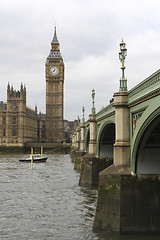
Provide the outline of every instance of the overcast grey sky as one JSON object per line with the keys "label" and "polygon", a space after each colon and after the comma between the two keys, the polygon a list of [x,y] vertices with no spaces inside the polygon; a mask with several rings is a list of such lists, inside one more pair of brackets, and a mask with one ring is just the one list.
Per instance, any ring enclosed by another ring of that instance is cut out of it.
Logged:
{"label": "overcast grey sky", "polygon": [[65,119],[74,120],[78,116],[82,117],[82,106],[86,107],[85,118],[87,120],[92,107],[91,92],[94,87],[96,94],[95,104],[97,113],[104,106],[108,105],[109,101],[112,97],[114,92],[118,91],[119,87],[119,80],[121,76],[121,64],[118,59],[119,45],[123,36],[128,51],[128,55],[126,61],[126,76],[128,80],[128,88],[130,89],[156,71],[160,68],[160,0],[127,0],[123,1],[119,0],[16,0],[0,0],[0,100],[6,101],[6,93],[7,83],[9,82],[18,90],[21,82],[26,84],[27,92],[27,106],[34,108],[36,103],[38,107],[38,111],[45,113],[45,62],[50,50],[50,44],[53,37],[55,22],[57,27],[57,33],[61,51],[65,65],[65,86],[64,84],[65,97],[64,106],[65,104],[64,115]]}

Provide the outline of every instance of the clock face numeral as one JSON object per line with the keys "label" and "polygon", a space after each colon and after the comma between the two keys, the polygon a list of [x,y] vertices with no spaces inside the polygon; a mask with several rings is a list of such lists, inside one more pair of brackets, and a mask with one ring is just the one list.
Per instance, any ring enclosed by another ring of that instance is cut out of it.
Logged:
{"label": "clock face numeral", "polygon": [[57,75],[59,71],[57,67],[54,66],[50,68],[50,73],[53,75]]}

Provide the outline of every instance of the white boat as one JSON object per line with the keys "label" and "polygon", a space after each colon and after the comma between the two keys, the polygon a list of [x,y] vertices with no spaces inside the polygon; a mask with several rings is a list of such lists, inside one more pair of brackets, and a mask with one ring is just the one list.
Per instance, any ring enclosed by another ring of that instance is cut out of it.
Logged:
{"label": "white boat", "polygon": [[[33,162],[38,162],[38,163],[42,162],[46,162],[48,157],[41,157],[41,154],[33,154]],[[27,158],[23,159],[19,159],[20,162],[31,162],[31,156],[30,154]]]}

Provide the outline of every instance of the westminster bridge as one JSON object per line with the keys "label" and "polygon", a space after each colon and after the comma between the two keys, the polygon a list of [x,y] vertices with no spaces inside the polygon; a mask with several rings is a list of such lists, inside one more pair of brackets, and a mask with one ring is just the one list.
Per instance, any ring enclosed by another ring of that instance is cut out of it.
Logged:
{"label": "westminster bridge", "polygon": [[[92,152],[99,158],[113,158],[113,151],[115,144],[115,131],[117,131],[117,135],[120,134],[121,139],[117,139],[117,141],[123,143],[124,148],[129,148],[130,155],[128,157],[129,163],[132,173],[149,174],[160,174],[160,162],[159,158],[160,154],[160,70],[159,70],[129,91],[127,92],[119,92],[119,98],[125,98],[126,102],[121,102],[114,104],[114,101],[100,111],[95,116],[95,121],[96,125],[95,134],[96,139],[93,139],[96,150]],[[73,145],[77,148],[81,148],[82,151],[87,153],[89,152],[90,130],[90,120],[87,121],[78,125],[73,137]],[[125,116],[119,116],[123,119],[116,119],[116,110],[122,112],[123,110],[128,112],[126,119],[122,118]],[[114,98],[117,98],[116,93]],[[119,121],[122,120],[122,123]]]}
{"label": "westminster bridge", "polygon": [[75,168],[79,168],[81,172],[80,177],[80,185],[89,186],[94,186],[99,185],[99,190],[96,214],[94,224],[94,228],[108,231],[123,232],[160,232],[160,69],[156,72],[130,90],[127,89],[127,80],[124,75],[124,60],[126,56],[126,50],[124,41],[120,45],[120,59],[122,63],[122,77],[120,80],[119,92],[114,93],[113,100],[110,104],[97,113],[94,105],[95,91],[92,91],[93,107],[88,121],[84,122],[84,109],[83,112],[83,119],[77,126],[73,135],[72,142],[72,159],[75,163]]}

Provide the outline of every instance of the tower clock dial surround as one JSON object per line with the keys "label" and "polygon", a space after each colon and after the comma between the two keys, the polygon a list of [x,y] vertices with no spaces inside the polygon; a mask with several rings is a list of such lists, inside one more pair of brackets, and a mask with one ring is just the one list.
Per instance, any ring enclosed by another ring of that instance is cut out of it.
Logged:
{"label": "tower clock dial surround", "polygon": [[58,74],[59,73],[59,69],[55,66],[52,66],[50,69],[50,74],[54,76]]}

